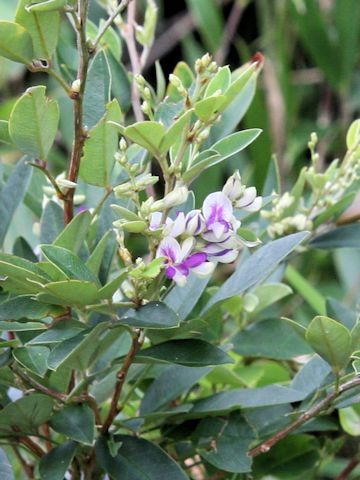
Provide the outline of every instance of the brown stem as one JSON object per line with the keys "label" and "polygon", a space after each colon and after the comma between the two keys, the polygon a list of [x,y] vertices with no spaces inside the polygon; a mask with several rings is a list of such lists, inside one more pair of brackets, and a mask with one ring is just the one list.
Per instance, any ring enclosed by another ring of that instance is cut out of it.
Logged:
{"label": "brown stem", "polygon": [[[88,8],[88,0],[78,0],[78,14],[77,33],[77,42],[79,54],[79,62],[77,78],[80,82],[79,92],[73,96],[74,104],[74,142],[67,179],[75,183],[77,180],[86,134],[83,124],[83,100],[87,76],[89,59],[89,53],[86,36],[86,24]],[[68,189],[64,203],[64,221],[66,225],[72,220],[74,207],[73,202],[75,189]]]}
{"label": "brown stem", "polygon": [[36,390],[41,392],[62,402],[65,402],[66,398],[66,395],[56,391],[50,389],[46,387],[32,378],[15,366],[13,366],[12,369],[13,371],[25,384],[30,386]]}
{"label": "brown stem", "polygon": [[31,439],[28,437],[21,437],[17,440],[28,448],[34,455],[40,458],[42,458],[45,454],[45,453],[42,448]]}
{"label": "brown stem", "polygon": [[[121,30],[126,43],[129,55],[131,66],[133,76],[141,73],[141,63],[139,55],[136,46],[134,31],[136,8],[136,0],[133,0],[128,7],[128,12],[127,21],[126,25],[123,25]],[[144,120],[144,116],[141,107],[141,103],[140,94],[134,78],[132,80],[132,88],[131,92],[132,100],[132,106],[136,121],[140,121]]]}
{"label": "brown stem", "polygon": [[222,44],[217,51],[214,58],[219,65],[223,64],[227,57],[233,40],[236,34],[238,26],[242,16],[243,8],[239,2],[235,1],[233,5],[232,9],[230,13],[224,30],[224,34]]}
{"label": "brown stem", "polygon": [[360,462],[358,458],[357,457],[353,457],[343,471],[337,476],[335,480],[348,480],[348,479],[350,475]]}
{"label": "brown stem", "polygon": [[132,344],[130,349],[124,361],[123,365],[121,369],[118,373],[116,383],[111,402],[110,409],[102,427],[102,433],[107,433],[114,419],[121,409],[118,407],[118,403],[128,372],[136,354],[141,346],[140,338],[141,330],[136,330],[134,333]]}
{"label": "brown stem", "polygon": [[259,445],[248,452],[248,456],[254,457],[267,452],[276,444],[309,420],[317,415],[324,410],[328,408],[339,395],[355,387],[360,385],[360,377],[356,377],[339,386],[339,388],[334,390],[318,403],[302,414],[294,421],[289,425]]}

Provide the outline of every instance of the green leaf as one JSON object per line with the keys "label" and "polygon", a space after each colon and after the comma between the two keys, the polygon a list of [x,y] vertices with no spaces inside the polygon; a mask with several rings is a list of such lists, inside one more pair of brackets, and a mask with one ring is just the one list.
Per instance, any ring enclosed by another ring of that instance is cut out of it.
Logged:
{"label": "green leaf", "polygon": [[[185,62],[181,61],[176,64],[173,74],[180,78],[185,88],[189,89],[195,79],[192,70]],[[166,95],[174,102],[182,100],[182,98],[180,94],[174,86],[170,82],[167,88]]]}
{"label": "green leaf", "polygon": [[98,293],[98,289],[95,283],[82,280],[66,280],[62,281],[49,283],[43,288],[42,293],[39,294],[39,300],[42,301],[42,297],[46,301],[46,297],[43,297],[43,293],[47,293],[53,297],[54,297],[52,301],[55,305],[66,305],[73,306],[75,305],[80,307],[93,304],[97,302],[99,298]]}
{"label": "green leaf", "polygon": [[[1,142],[12,145],[12,141],[9,133],[8,122],[9,121],[1,120],[0,121],[0,142]],[[1,25],[0,27],[1,29]]]}
{"label": "green leaf", "polygon": [[282,283],[268,283],[258,286],[252,293],[258,298],[258,304],[255,309],[252,315],[255,315],[266,308],[282,299],[287,296],[293,293],[289,286]]}
{"label": "green leaf", "polygon": [[293,379],[290,385],[292,389],[298,390],[301,395],[300,401],[317,391],[324,382],[331,372],[331,368],[328,363],[324,361],[321,357],[314,355],[296,374]]}
{"label": "green leaf", "polygon": [[180,316],[181,320],[185,320],[190,315],[204,291],[211,277],[200,278],[190,272],[190,274],[184,287],[175,286],[165,297],[164,302],[174,311]]}
{"label": "green leaf", "polygon": [[337,300],[333,298],[326,298],[326,312],[327,316],[335,319],[341,323],[350,330],[356,326],[357,322],[357,314],[350,308],[344,305]]}
{"label": "green leaf", "polygon": [[75,336],[85,329],[85,325],[80,322],[72,320],[67,320],[57,324],[46,331],[35,337],[31,339],[28,343],[28,345],[49,344],[49,345],[62,342],[67,339]]}
{"label": "green leaf", "polygon": [[32,320],[41,319],[45,317],[49,314],[52,309],[50,305],[42,304],[34,300],[32,296],[26,295],[28,296],[19,296],[10,299],[1,304],[0,315],[0,320],[19,320],[23,318],[31,319]]}
{"label": "green leaf", "polygon": [[351,123],[346,136],[346,141],[347,147],[350,151],[351,150],[358,147],[360,142],[360,119],[357,119]]}
{"label": "green leaf", "polygon": [[338,227],[330,231],[320,235],[316,237],[310,242],[310,246],[314,248],[324,249],[345,248],[360,248],[360,224],[356,223],[355,224]]}
{"label": "green leaf", "polygon": [[16,62],[26,64],[30,64],[34,56],[32,38],[26,29],[21,24],[5,21],[0,21],[0,55]]}
{"label": "green leaf", "polygon": [[217,365],[229,363],[234,363],[230,356],[218,347],[202,340],[192,339],[187,340],[173,340],[166,342],[141,350],[135,357],[137,361],[148,363],[171,363],[186,366],[192,366],[196,367]]}
{"label": "green leaf", "polygon": [[[108,52],[108,56],[110,52],[115,59],[120,59],[122,54],[122,47],[121,42],[119,37],[113,28],[109,26],[106,30],[99,43],[104,50]],[[87,18],[87,32],[89,37],[91,41],[94,41],[99,31],[104,27],[105,21],[104,19],[100,19],[99,27],[88,19]]]}
{"label": "green leaf", "polygon": [[28,370],[42,377],[44,377],[48,369],[47,364],[47,359],[49,355],[50,351],[48,348],[40,346],[35,346],[33,347],[21,347],[14,349],[12,353],[16,361]]}
{"label": "green leaf", "polygon": [[60,27],[60,15],[58,11],[44,12],[29,12],[26,8],[29,2],[28,0],[19,0],[15,18],[17,23],[21,24],[29,33],[31,35],[34,48],[34,56],[39,59],[45,59],[50,60],[56,48],[58,42]]}
{"label": "green leaf", "polygon": [[112,121],[120,122],[121,116],[121,111],[118,103],[116,99],[106,105],[106,112],[98,124],[93,127],[90,131],[84,145],[84,152],[80,166],[80,176],[85,182],[93,185],[105,187],[110,184],[110,177],[114,164],[115,160],[114,156],[118,147],[118,134],[113,126],[107,122]]}
{"label": "green leaf", "polygon": [[87,260],[86,265],[89,269],[94,275],[98,276],[101,266],[102,261],[106,251],[109,241],[110,237],[113,237],[114,235],[113,231],[109,230],[105,234],[97,244]]}
{"label": "green leaf", "polygon": [[1,220],[0,225],[0,245],[3,244],[5,237],[14,215],[17,208],[24,198],[30,182],[32,174],[31,168],[26,163],[26,157],[25,157],[19,161],[13,169],[5,185],[0,191],[0,216]]}
{"label": "green leaf", "polygon": [[195,112],[198,117],[201,121],[205,123],[209,121],[213,115],[220,113],[223,109],[225,107],[226,97],[225,95],[215,95],[202,99],[195,103]]}
{"label": "green leaf", "polygon": [[193,111],[194,110],[190,109],[180,116],[171,126],[167,131],[164,137],[161,142],[160,149],[162,153],[166,153],[172,145],[176,144],[179,140],[184,132],[186,132],[189,126]]}
{"label": "green leaf", "polygon": [[195,19],[199,29],[202,38],[208,50],[212,53],[216,52],[222,40],[224,28],[223,23],[222,12],[215,0],[187,0],[188,7]]}
{"label": "green leaf", "polygon": [[49,99],[45,97],[46,86],[29,87],[24,94],[18,99],[14,106],[9,119],[9,132],[12,140],[17,147],[21,150],[37,159],[46,160],[49,152],[56,136],[59,119],[59,110],[58,103],[54,100]]}
{"label": "green leaf", "polygon": [[[235,335],[232,340],[234,344],[234,351],[240,355],[252,357],[261,357],[278,359],[280,360],[291,359],[297,356],[313,353],[312,351],[304,340],[287,324],[277,319],[268,319],[250,325]],[[274,338],[281,338],[281,342],[274,342]]]}
{"label": "green leaf", "polygon": [[[8,277],[12,279],[18,280],[25,283],[29,280],[29,281],[41,283],[41,284],[46,283],[49,281],[46,274],[34,263],[16,256],[4,253],[0,253],[0,274]],[[37,291],[38,290],[37,286],[33,284]]]}
{"label": "green leaf", "polygon": [[89,211],[83,211],[76,215],[72,220],[58,236],[53,243],[56,246],[65,248],[75,253],[78,253],[85,239],[92,220],[92,217]]}
{"label": "green leaf", "polygon": [[80,258],[70,251],[64,248],[52,245],[42,245],[41,249],[46,258],[57,268],[62,272],[70,279],[82,280],[95,283],[95,285],[99,285],[99,280],[88,268]]}
{"label": "green leaf", "polygon": [[71,463],[74,456],[77,445],[74,441],[70,441],[62,444],[54,448],[44,456],[41,459],[39,465],[39,469],[41,480],[63,480],[68,469]]}
{"label": "green leaf", "polygon": [[145,415],[165,408],[171,401],[176,399],[186,392],[202,378],[210,372],[212,368],[206,367],[195,368],[193,367],[185,367],[179,365],[170,366],[156,379],[155,379],[147,389],[141,403],[140,410],[140,415]]}
{"label": "green leaf", "polygon": [[349,330],[340,323],[326,316],[316,316],[307,328],[306,339],[315,351],[332,366],[335,371],[338,372],[346,366],[350,359],[351,351],[351,336]]}
{"label": "green leaf", "polygon": [[49,201],[46,205],[42,213],[40,224],[41,227],[40,232],[40,243],[50,244],[59,236],[63,229],[64,225],[63,210],[58,204],[53,201]]}
{"label": "green leaf", "polygon": [[[236,473],[241,473],[250,472],[252,460],[247,454],[251,442],[254,440],[255,434],[253,430],[238,412],[234,412],[228,418],[220,420],[217,418],[210,418],[202,420],[197,427],[193,435],[198,438],[198,442],[205,447],[207,442],[209,448],[205,449],[200,447],[199,452],[202,458],[221,471]],[[211,440],[213,437],[216,443],[216,448],[211,448]]]}
{"label": "green leaf", "polygon": [[229,66],[220,67],[218,71],[210,81],[206,89],[205,93],[205,97],[208,97],[214,94],[219,90],[223,93],[229,88],[231,81],[231,72]]}
{"label": "green leaf", "polygon": [[125,271],[109,282],[105,284],[105,286],[100,289],[98,293],[100,299],[110,299],[119,288],[128,276],[128,273]]}
{"label": "green leaf", "polygon": [[157,445],[144,439],[125,435],[116,435],[112,438],[117,448],[116,456],[111,450],[110,440],[105,437],[100,437],[96,444],[96,456],[101,467],[115,480],[123,480],[126,478],[133,480],[158,480],[162,477],[170,480],[187,480],[188,478],[175,461]]}
{"label": "green leaf", "polygon": [[203,313],[209,310],[212,306],[221,301],[244,292],[248,289],[259,283],[267,277],[275,268],[282,261],[300,244],[310,235],[306,232],[300,232],[282,238],[269,243],[258,250],[248,258],[240,263],[239,267],[220,288],[203,309]]}
{"label": "green leaf", "polygon": [[128,325],[132,327],[155,329],[174,328],[178,326],[180,320],[177,314],[164,303],[155,301],[152,301],[136,310],[134,309],[128,310],[124,316],[121,316],[119,322],[122,324]]}
{"label": "green leaf", "polygon": [[54,404],[54,400],[46,395],[34,393],[23,397],[18,400],[7,405],[0,411],[0,430],[13,431],[12,427],[17,427],[26,432],[31,433],[39,426],[46,422],[50,418]]}
{"label": "green leaf", "polygon": [[218,393],[204,398],[197,401],[190,413],[192,416],[212,414],[214,413],[219,414],[223,412],[245,408],[254,408],[291,403],[298,401],[302,398],[301,392],[295,390],[291,388],[275,385],[270,385],[265,387],[255,388],[240,388]]}
{"label": "green leaf", "polygon": [[164,126],[158,122],[152,121],[145,121],[136,123],[124,129],[124,135],[129,139],[135,143],[145,148],[157,158],[161,157],[161,144],[165,136],[166,131]]}
{"label": "green leaf", "polygon": [[4,321],[0,321],[0,330],[3,331],[24,331],[39,330],[43,330],[47,328],[45,324],[38,322],[20,322]]}
{"label": "green leaf", "polygon": [[314,310],[314,311],[320,315],[324,315],[326,313],[325,302],[325,298],[319,293],[317,289],[312,286],[303,276],[290,265],[286,269],[285,273],[285,277],[292,287],[298,291],[298,292],[304,299]]}
{"label": "green leaf", "polygon": [[90,65],[87,78],[86,87],[84,94],[83,106],[84,110],[84,124],[91,130],[102,118],[106,112],[106,106],[111,99],[111,77],[110,68],[107,56],[103,50],[99,50],[93,59]]}
{"label": "green leaf", "polygon": [[338,410],[339,414],[339,418],[342,429],[348,434],[355,437],[360,436],[360,413],[358,405],[354,405],[349,407],[343,408]]}
{"label": "green leaf", "polygon": [[57,344],[50,354],[48,360],[49,369],[56,370],[62,365],[64,365],[78,369],[84,370],[87,368],[90,361],[95,356],[97,349],[100,345],[100,341],[104,332],[106,332],[108,325],[106,322],[102,322],[92,329],[83,331],[77,335],[67,339],[62,342]]}
{"label": "green leaf", "polygon": [[0,476],[2,480],[14,480],[14,476],[12,467],[3,449],[0,449]]}
{"label": "green leaf", "polygon": [[66,436],[83,444],[92,445],[95,435],[95,420],[93,410],[85,403],[75,405],[68,405],[52,416],[50,424],[53,429],[59,433],[66,435]]}
{"label": "green leaf", "polygon": [[219,154],[213,150],[205,150],[198,155],[194,160],[194,164],[187,170],[183,173],[182,177],[184,181],[189,183],[199,176],[202,172],[211,167],[219,163],[223,160],[220,154]]}
{"label": "green leaf", "polygon": [[39,12],[52,11],[61,10],[67,5],[68,1],[69,0],[43,0],[45,1],[41,1],[34,3],[30,4],[26,7],[27,11],[32,12]]}

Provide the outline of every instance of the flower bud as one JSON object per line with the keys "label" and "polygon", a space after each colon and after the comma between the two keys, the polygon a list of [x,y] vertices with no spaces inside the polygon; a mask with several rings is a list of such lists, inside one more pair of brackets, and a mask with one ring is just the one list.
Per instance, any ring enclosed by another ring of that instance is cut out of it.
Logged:
{"label": "flower bud", "polygon": [[154,203],[151,208],[151,211],[162,210],[174,207],[181,204],[185,202],[188,196],[188,190],[186,186],[182,185],[183,186],[175,186],[175,189],[164,197],[163,199],[155,202]]}
{"label": "flower bud", "polygon": [[234,172],[234,174],[229,177],[222,190],[222,191],[231,201],[235,201],[241,198],[244,192],[244,188],[241,181],[241,177],[239,172],[238,170]]}
{"label": "flower bud", "polygon": [[72,82],[71,88],[73,92],[78,93],[80,92],[81,84],[81,80],[79,79],[77,79]]}
{"label": "flower bud", "polygon": [[130,182],[126,182],[122,184],[115,187],[114,188],[114,192],[117,198],[126,197],[131,197],[133,194],[133,190],[132,186]]}
{"label": "flower bud", "polygon": [[119,144],[119,148],[121,151],[125,151],[127,148],[127,143],[124,137],[123,136],[120,140]]}
{"label": "flower bud", "polygon": [[204,231],[206,225],[203,217],[200,210],[192,210],[186,215],[185,224],[185,233],[189,235],[194,236],[198,235]]}

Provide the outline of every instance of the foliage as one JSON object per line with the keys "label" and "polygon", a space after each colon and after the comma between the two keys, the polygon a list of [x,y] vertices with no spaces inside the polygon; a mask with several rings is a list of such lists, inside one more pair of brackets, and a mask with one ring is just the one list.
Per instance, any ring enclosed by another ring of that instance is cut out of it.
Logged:
{"label": "foliage", "polygon": [[[164,44],[157,32],[167,14],[165,1],[20,0],[4,8],[0,22],[0,60],[5,72],[2,84],[8,99],[0,106],[0,331],[0,399],[0,478],[79,479],[258,479],[343,478],[358,465],[358,453],[353,437],[359,436],[360,326],[356,306],[358,299],[360,120],[352,121],[357,109],[347,101],[357,90],[358,78],[352,74],[357,60],[360,7],[356,0],[338,0],[326,8],[313,0],[281,2],[233,1],[226,21],[226,6],[214,0],[188,0],[185,13],[200,35],[179,38],[185,59],[170,67],[158,61]],[[301,105],[313,106],[314,87],[294,86],[291,57],[297,51],[316,67],[315,77],[326,85],[322,126]],[[242,15],[256,15],[258,37],[266,55],[254,53],[235,32]],[[326,100],[337,104],[341,124],[332,126]],[[7,82],[16,76],[22,88],[13,96]],[[304,161],[304,146],[308,137],[309,160]],[[342,160],[328,160],[344,150]],[[325,252],[336,248],[333,259]],[[311,131],[318,125],[319,137]]]}

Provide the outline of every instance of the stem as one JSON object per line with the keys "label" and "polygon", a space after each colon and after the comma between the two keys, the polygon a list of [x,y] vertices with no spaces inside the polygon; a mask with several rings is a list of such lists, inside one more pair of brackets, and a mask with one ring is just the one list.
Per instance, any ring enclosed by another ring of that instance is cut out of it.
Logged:
{"label": "stem", "polygon": [[62,402],[65,402],[66,398],[66,395],[48,388],[43,385],[30,377],[25,373],[15,366],[13,366],[12,369],[15,374],[19,377],[20,377],[23,382],[27,385],[29,385],[36,390],[41,392]]}
{"label": "stem", "polygon": [[[134,32],[135,17],[136,11],[136,0],[134,0],[129,4],[128,13],[127,24],[119,27],[122,32],[124,38],[126,43],[129,55],[131,66],[133,76],[141,73],[141,62],[136,47]],[[144,117],[143,113],[141,109],[141,105],[140,94],[134,78],[132,80],[132,90],[131,94],[132,98],[132,106],[136,120],[137,121],[143,121]]]}
{"label": "stem", "polygon": [[111,402],[110,409],[102,427],[102,433],[107,433],[114,419],[119,412],[118,403],[128,372],[136,354],[141,346],[142,342],[140,339],[141,331],[139,328],[134,333],[132,344],[121,369],[117,375],[117,379]]}
{"label": "stem", "polygon": [[43,65],[39,66],[35,65],[31,65],[27,67],[30,71],[36,73],[41,72],[46,73],[58,82],[64,90],[69,97],[71,97],[72,93],[73,93],[71,88],[61,76],[54,70],[49,66],[45,66]]}
{"label": "stem", "polygon": [[239,23],[241,19],[244,8],[240,4],[239,2],[235,1],[232,8],[228,18],[227,23],[224,30],[224,34],[222,44],[217,51],[215,55],[214,59],[219,65],[223,64],[227,57],[233,40],[236,34]]}
{"label": "stem", "polygon": [[64,194],[61,190],[55,179],[51,173],[46,167],[46,164],[41,164],[30,162],[28,164],[42,171],[46,177],[47,177],[54,188],[56,192],[58,198],[62,200],[64,199]]}
{"label": "stem", "polygon": [[355,456],[356,457],[352,458],[348,464],[342,472],[337,476],[335,480],[346,480],[348,479],[350,475],[360,462],[358,458]]}
{"label": "stem", "polygon": [[259,445],[248,452],[248,456],[254,457],[267,452],[276,444],[309,420],[317,415],[324,410],[328,408],[339,395],[351,389],[360,385],[360,377],[356,377],[344,383],[330,393],[322,400],[306,411],[302,414],[294,421],[289,425]]}
{"label": "stem", "polygon": [[17,440],[28,448],[36,457],[42,458],[45,454],[41,447],[28,437],[21,437]]}
{"label": "stem", "polygon": [[131,1],[132,0],[122,0],[104,24],[102,28],[98,33],[93,43],[93,48],[96,49],[96,48],[104,34],[105,34],[107,30],[111,25],[115,19],[128,5]]}
{"label": "stem", "polygon": [[24,471],[28,478],[33,479],[34,477],[34,475],[33,466],[25,461],[25,460],[22,456],[18,448],[14,445],[12,445],[12,449],[13,449],[15,455],[19,461]]}
{"label": "stem", "polygon": [[[83,100],[87,76],[89,57],[86,35],[86,24],[88,8],[88,0],[78,0],[78,16],[72,15],[78,19],[75,23],[77,34],[77,42],[80,60],[78,68],[77,79],[80,80],[80,88],[78,93],[74,98],[74,142],[67,179],[76,183],[80,165],[80,161],[82,156],[84,143],[86,138],[86,133],[83,126]],[[73,201],[75,189],[68,189],[64,203],[64,219],[66,225],[72,220],[74,207]]]}

